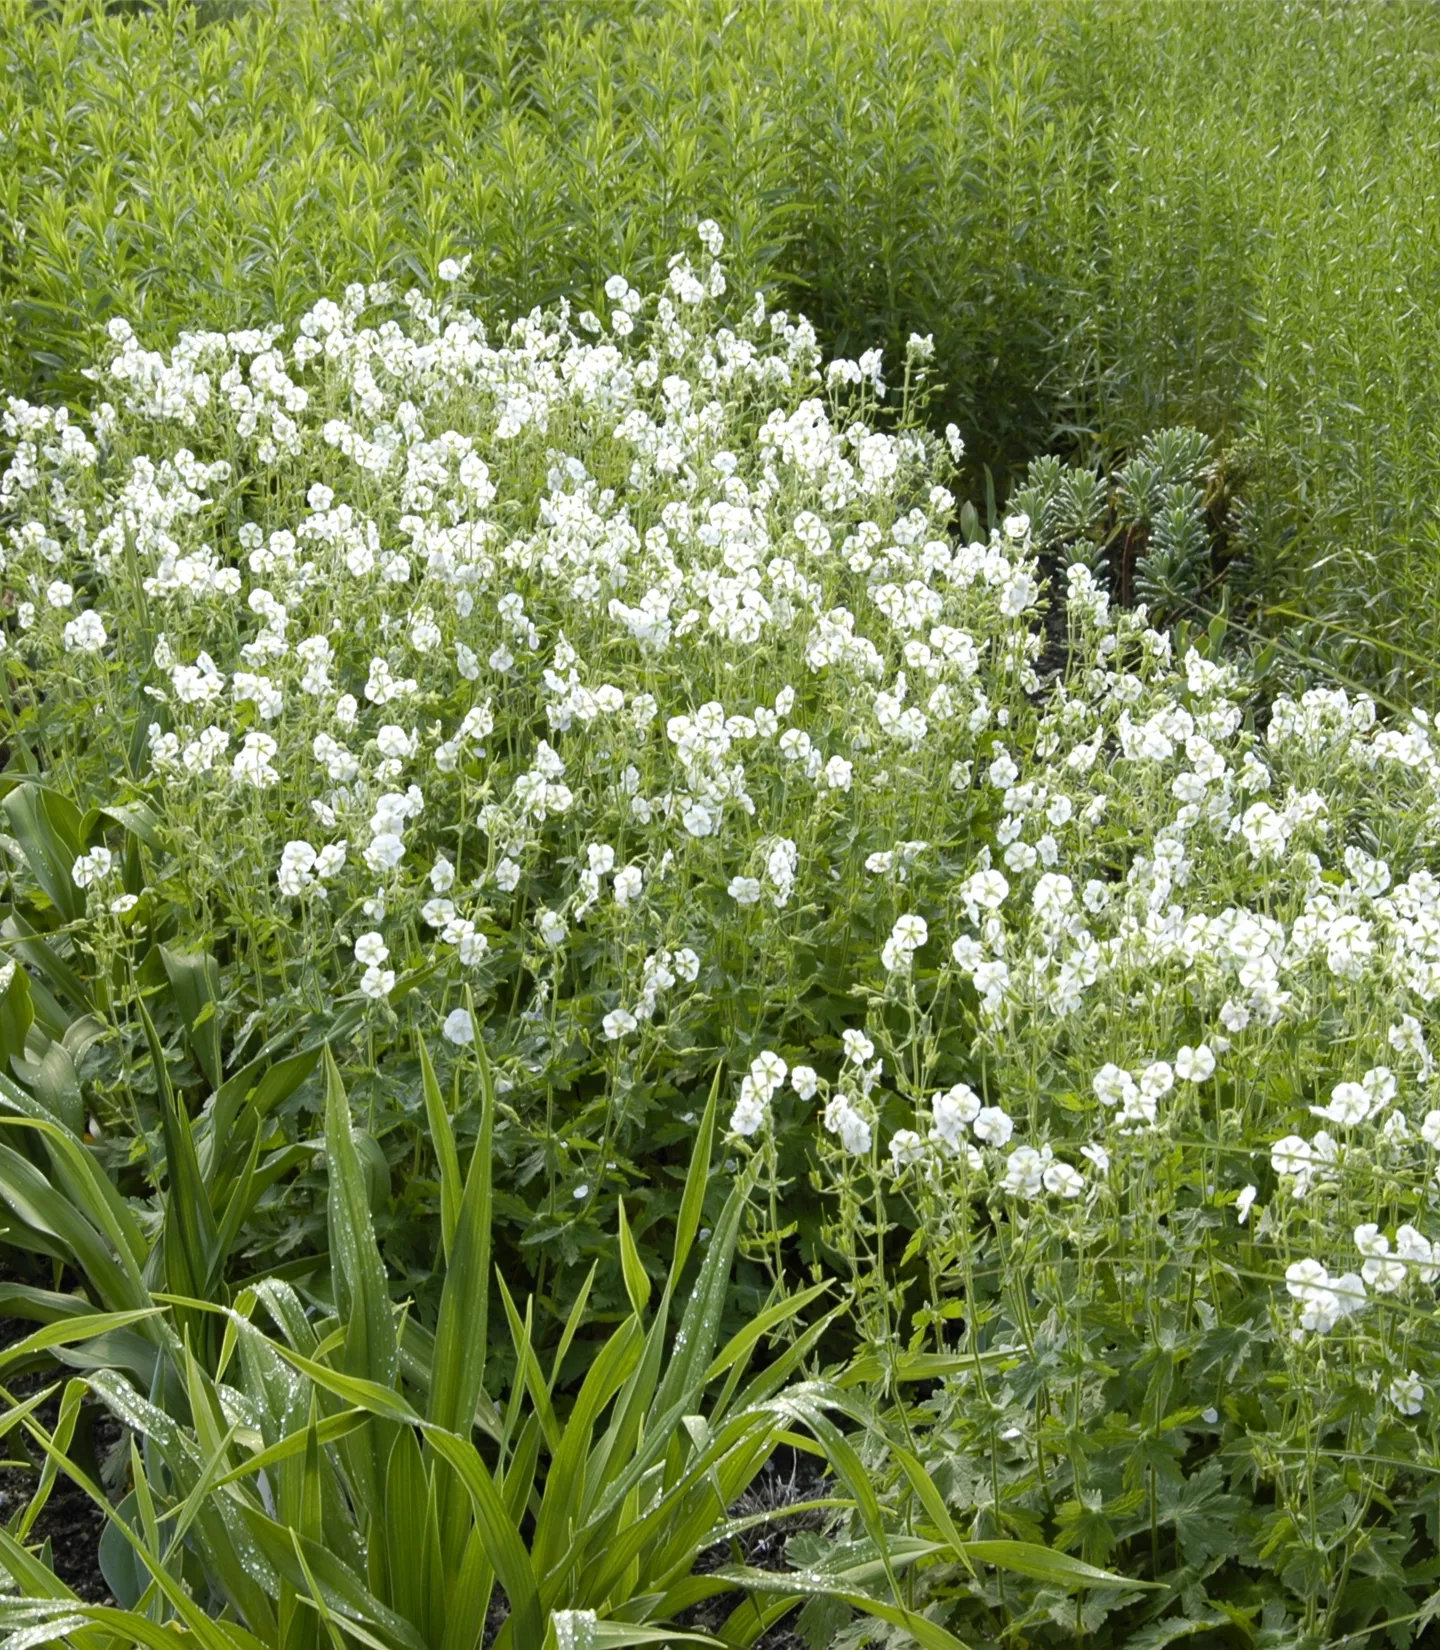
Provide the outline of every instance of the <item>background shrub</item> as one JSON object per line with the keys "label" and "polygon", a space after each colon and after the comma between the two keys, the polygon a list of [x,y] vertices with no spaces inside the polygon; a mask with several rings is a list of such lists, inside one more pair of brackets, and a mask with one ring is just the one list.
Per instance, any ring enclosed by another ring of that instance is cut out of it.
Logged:
{"label": "background shrub", "polygon": [[1437,481],[1432,315],[1440,268],[1434,81],[1440,21],[1427,6],[1228,8],[1221,28],[1210,10],[1151,3],[813,6],[786,1],[581,4],[378,0],[116,10],[0,5],[0,377],[10,391],[85,396],[81,371],[109,314],[135,317],[157,338],[186,325],[292,318],[310,297],[352,279],[430,275],[443,257],[473,252],[475,284],[492,313],[590,291],[615,268],[644,285],[699,216],[725,223],[734,278],[800,301],[837,353],[932,331],[978,494],[988,465],[1001,495],[1018,466],[1046,448],[1108,465],[1156,426],[1186,422],[1218,440],[1241,492],[1228,529],[1246,554],[1248,587],[1280,611],[1270,618],[1344,670],[1424,693],[1440,547],[1429,506]]}

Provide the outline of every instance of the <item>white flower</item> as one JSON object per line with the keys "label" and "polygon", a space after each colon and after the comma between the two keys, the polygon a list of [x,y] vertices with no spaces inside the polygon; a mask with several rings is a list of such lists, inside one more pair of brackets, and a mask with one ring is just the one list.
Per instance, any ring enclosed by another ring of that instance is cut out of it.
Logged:
{"label": "white flower", "polygon": [[1182,1046],[1177,1054],[1174,1067],[1176,1076],[1181,1080],[1198,1084],[1207,1081],[1213,1074],[1216,1068],[1215,1055],[1207,1045],[1203,1043],[1197,1047]]}
{"label": "white flower", "polygon": [[77,858],[71,867],[71,878],[76,888],[85,889],[107,877],[110,873],[113,865],[113,857],[108,849],[98,845],[88,853]]}
{"label": "white flower", "polygon": [[442,1034],[450,1042],[459,1045],[468,1045],[474,1041],[474,1023],[469,1011],[460,1007],[449,1012],[443,1024]]}
{"label": "white flower", "polygon": [[1071,1200],[1084,1194],[1084,1179],[1075,1168],[1062,1162],[1052,1162],[1044,1172],[1044,1186],[1049,1193]]}
{"label": "white flower", "polygon": [[299,897],[305,888],[313,884],[315,867],[319,856],[314,848],[308,841],[298,839],[287,842],[282,852],[281,863],[275,875],[281,896],[289,898]]}
{"label": "white flower", "polygon": [[1220,1018],[1227,1030],[1238,1033],[1247,1028],[1251,1019],[1251,1011],[1246,1004],[1230,999],[1220,1009]]}
{"label": "white flower", "polygon": [[1239,1224],[1243,1225],[1247,1223],[1253,1205],[1258,1194],[1257,1188],[1252,1184],[1247,1184],[1237,1196],[1235,1207]]}
{"label": "white flower", "polygon": [[628,905],[642,893],[644,878],[640,868],[630,864],[614,875],[614,894],[617,903],[622,906]]}
{"label": "white flower", "polygon": [[1010,1153],[1006,1160],[1001,1189],[1016,1195],[1032,1198],[1038,1197],[1043,1188],[1047,1159],[1041,1151],[1029,1146],[1020,1146]]}
{"label": "white flower", "polygon": [[791,1086],[800,1099],[807,1101],[813,1098],[818,1089],[818,1077],[813,1068],[807,1065],[798,1065],[791,1070],[790,1078]]}
{"label": "white flower", "polygon": [[1391,1380],[1387,1389],[1387,1395],[1391,1403],[1405,1416],[1417,1416],[1424,1407],[1425,1387],[1415,1371],[1411,1370]]}
{"label": "white flower", "polygon": [[63,627],[63,645],[66,652],[97,653],[105,647],[108,638],[101,617],[92,609],[86,609]]}
{"label": "white flower", "polygon": [[1092,1081],[1092,1089],[1096,1097],[1103,1106],[1113,1106],[1124,1101],[1128,1094],[1135,1091],[1135,1084],[1130,1072],[1112,1063],[1106,1063],[1096,1074]]}
{"label": "white flower", "polygon": [[953,1149],[959,1149],[967,1126],[975,1121],[982,1109],[979,1098],[967,1084],[956,1084],[946,1091],[936,1093],[931,1100],[932,1126],[931,1135]]}
{"label": "white flower", "polygon": [[1010,886],[1004,875],[997,870],[990,869],[972,875],[961,887],[960,894],[966,905],[991,910],[997,910],[1009,894]]}
{"label": "white flower", "polygon": [[754,1136],[769,1119],[767,1098],[748,1078],[742,1082],[741,1096],[732,1112],[730,1127],[732,1132],[747,1137]]}
{"label": "white flower", "polygon": [[874,1045],[864,1033],[854,1029],[846,1029],[842,1034],[842,1041],[847,1061],[859,1065],[869,1062],[874,1056]]}
{"label": "white flower", "polygon": [[1405,1224],[1398,1228],[1396,1236],[1396,1251],[1411,1273],[1423,1284],[1433,1283],[1440,1275],[1440,1241],[1433,1245],[1413,1226]]}
{"label": "white flower", "polygon": [[1310,1143],[1298,1136],[1290,1135],[1274,1143],[1271,1148],[1271,1163],[1275,1174],[1284,1177],[1293,1177],[1303,1180],[1309,1176],[1313,1168],[1313,1153]]}
{"label": "white flower", "polygon": [[1141,1094],[1145,1099],[1158,1100],[1170,1093],[1174,1085],[1174,1071],[1167,1062],[1159,1061],[1150,1064],[1139,1074],[1138,1085]]}
{"label": "white flower", "polygon": [[750,1069],[750,1078],[758,1087],[763,1089],[767,1099],[784,1083],[788,1069],[786,1062],[774,1051],[766,1050],[760,1053],[752,1063]]}
{"label": "white flower", "polygon": [[849,1155],[861,1155],[869,1151],[873,1139],[869,1122],[850,1102],[844,1095],[835,1095],[826,1106],[823,1122],[827,1130],[839,1135],[842,1147]]}
{"label": "white flower", "polygon": [[1361,1083],[1348,1081],[1338,1084],[1333,1088],[1330,1102],[1322,1107],[1313,1106],[1309,1108],[1312,1114],[1341,1126],[1354,1127],[1366,1121],[1371,1111],[1371,1097]]}
{"label": "white flower", "polygon": [[363,967],[377,966],[386,961],[390,953],[380,933],[372,931],[361,935],[354,943],[354,954],[356,962]]}
{"label": "white flower", "polygon": [[1305,1258],[1288,1266],[1285,1275],[1287,1291],[1295,1298],[1303,1301],[1309,1299],[1316,1290],[1328,1289],[1329,1280],[1327,1270],[1320,1262],[1312,1258]]}
{"label": "white flower", "polygon": [[1380,1293],[1394,1293],[1405,1283],[1409,1270],[1403,1260],[1391,1256],[1389,1240],[1374,1223],[1357,1226],[1353,1234],[1357,1249],[1366,1257],[1361,1269],[1361,1275],[1366,1285]]}
{"label": "white flower", "polygon": [[913,1131],[903,1129],[898,1131],[892,1136],[890,1147],[893,1170],[897,1175],[903,1173],[905,1169],[920,1161],[924,1155],[924,1146],[919,1135]]}
{"label": "white flower", "polygon": [[928,926],[923,918],[914,914],[907,914],[899,917],[892,928],[891,943],[906,953],[912,953],[925,945],[928,938]]}
{"label": "white flower", "polygon": [[366,968],[360,983],[360,989],[363,995],[377,1001],[385,998],[394,987],[396,976],[393,970],[387,970],[376,965]]}
{"label": "white flower", "polygon": [[634,1014],[626,1010],[617,1008],[606,1014],[602,1023],[607,1040],[616,1041],[636,1031],[638,1022]]}
{"label": "white flower", "polygon": [[1002,1108],[988,1106],[980,1109],[972,1124],[973,1133],[983,1143],[997,1148],[1002,1147],[1011,1139],[1014,1131],[1014,1122]]}
{"label": "white flower", "polygon": [[384,757],[395,759],[404,759],[412,755],[418,742],[396,724],[385,724],[380,729],[376,738],[377,746]]}
{"label": "white flower", "polygon": [[761,884],[756,878],[741,876],[734,876],[728,885],[727,891],[736,902],[743,907],[753,906],[758,903],[761,893]]}

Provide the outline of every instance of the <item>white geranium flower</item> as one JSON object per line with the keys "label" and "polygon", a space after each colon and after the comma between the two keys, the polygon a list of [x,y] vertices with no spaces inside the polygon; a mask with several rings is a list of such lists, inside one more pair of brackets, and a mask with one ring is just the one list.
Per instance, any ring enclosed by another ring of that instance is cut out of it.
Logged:
{"label": "white geranium flower", "polygon": [[450,1042],[457,1045],[468,1045],[474,1041],[474,1022],[468,1010],[458,1007],[450,1012],[443,1023],[442,1034]]}

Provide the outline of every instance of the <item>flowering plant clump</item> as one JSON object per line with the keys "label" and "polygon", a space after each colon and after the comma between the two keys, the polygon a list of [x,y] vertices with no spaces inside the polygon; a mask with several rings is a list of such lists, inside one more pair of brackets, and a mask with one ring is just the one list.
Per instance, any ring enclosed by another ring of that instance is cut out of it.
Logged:
{"label": "flowering plant clump", "polygon": [[[1436,1400],[1440,1385],[1440,1086],[1427,1034],[1440,993],[1440,763],[1426,717],[1385,726],[1370,701],[1320,686],[1276,700],[1261,717],[1237,668],[1146,628],[1141,612],[1116,614],[1083,566],[1067,577],[1068,668],[991,747],[975,778],[992,800],[993,827],[967,871],[897,924],[862,977],[864,1030],[850,1030],[833,1078],[815,1078],[824,1105],[821,1179],[836,1199],[828,1240],[854,1281],[874,1346],[889,1360],[938,1353],[955,1371],[929,1404],[933,1459],[986,1532],[1050,1533],[1098,1563],[1129,1542],[1145,1547],[1150,1573],[1193,1588],[1187,1614],[1219,1625],[1246,1568],[1266,1569],[1294,1614],[1298,1642],[1324,1642],[1365,1616],[1355,1569],[1392,1540],[1381,1569],[1399,1607],[1406,1565],[1423,1556],[1440,1446]],[[994,1599],[981,1583],[943,1577],[934,1594],[968,1624]],[[1056,1601],[1052,1621],[1070,1631],[1079,1617]]]}
{"label": "flowering plant clump", "polygon": [[[465,1041],[464,988],[481,1006],[507,1111],[496,1134],[510,1219],[526,1235],[601,1247],[596,1200],[626,1186],[664,1206],[668,1178],[649,1172],[655,1153],[684,1152],[716,1058],[745,1064],[747,1047],[834,1037],[857,948],[895,922],[911,874],[939,886],[969,859],[971,769],[1032,690],[1038,639],[1023,620],[1039,591],[1022,534],[957,546],[944,479],[960,449],[915,427],[929,341],[913,339],[898,397],[884,381],[879,353],[824,365],[809,324],[755,302],[726,324],[720,231],[704,225],[699,260],[676,256],[664,291],[645,298],[618,275],[607,282],[608,315],[534,312],[494,339],[459,301],[356,286],[311,308],[295,328],[184,335],[168,355],[149,350],[117,319],[92,421],[11,399],[3,420],[14,450],[2,481],[12,743],[55,797],[89,809],[66,892],[76,908],[52,941],[111,1034],[86,1052],[98,1125],[155,1123],[133,1063],[134,999],[163,978],[156,952],[211,958],[218,978],[208,1031],[231,1067],[301,1024],[357,1024],[367,1067],[351,1086],[394,1163],[413,1158],[416,1032]],[[314,1211],[275,1192],[276,1243],[288,1250],[318,1230]],[[51,926],[54,901],[22,855],[28,923]],[[294,1138],[317,1101],[314,1079],[275,1112]],[[159,1028],[194,1053],[193,1012]]]}
{"label": "flowering plant clump", "polygon": [[[1440,989],[1440,761],[1424,716],[1386,725],[1368,700],[1314,685],[1265,707],[1213,633],[1179,647],[1076,563],[1063,581],[1063,662],[1023,513],[965,543],[948,486],[962,443],[921,428],[929,340],[913,337],[897,387],[876,353],[825,364],[808,323],[755,302],[727,310],[719,230],[709,223],[655,295],[609,280],[607,315],[533,312],[493,339],[459,300],[354,286],[284,330],[187,334],[164,356],[116,320],[91,422],[11,399],[3,480],[13,884],[6,1002],[29,1004],[21,1058],[43,1100],[58,1047],[85,1093],[91,1130],[123,1160],[160,1128],[160,1101],[133,1057],[147,999],[198,1095],[315,1024],[353,1040],[351,1100],[379,1141],[376,1194],[392,1259],[411,1267],[433,1205],[418,1040],[440,1041],[458,1072],[479,1029],[497,1079],[496,1210],[517,1266],[614,1251],[596,1211],[623,1189],[647,1226],[676,1207],[674,1181],[717,1062],[725,1065],[732,1150],[755,1159],[754,1291],[799,1263],[849,1278],[878,1368],[925,1353],[946,1376],[926,1409],[953,1503],[984,1534],[1059,1535],[1094,1564],[1129,1542],[1202,1621],[1234,1569],[1270,1569],[1314,1632],[1339,1627],[1378,1508],[1417,1505],[1437,1452],[1440,1091],[1426,1033]],[[266,1100],[266,1181],[248,1243],[277,1254],[318,1240],[317,1202],[304,1198],[316,1079]],[[946,1575],[935,1598],[997,1610],[978,1580]],[[1203,1540],[1187,1520],[1196,1495],[1217,1505]],[[1032,1621],[1075,1622],[1039,1588]]]}

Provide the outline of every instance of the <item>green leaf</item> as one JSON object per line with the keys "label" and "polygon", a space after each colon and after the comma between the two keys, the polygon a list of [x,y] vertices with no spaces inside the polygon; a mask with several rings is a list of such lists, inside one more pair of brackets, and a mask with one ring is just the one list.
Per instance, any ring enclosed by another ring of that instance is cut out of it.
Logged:
{"label": "green leaf", "polygon": [[[491,1260],[492,1181],[495,1098],[491,1074],[478,1024],[475,1043],[481,1076],[481,1121],[458,1215],[437,1320],[428,1415],[434,1424],[468,1439],[475,1424],[476,1409],[483,1395],[488,1333],[488,1298]],[[439,1518],[445,1564],[459,1564],[467,1536],[463,1495],[448,1474],[439,1487]]]}
{"label": "green leaf", "polygon": [[72,1257],[103,1304],[114,1310],[137,1310],[149,1304],[143,1284],[113,1257],[108,1242],[66,1195],[59,1193],[33,1164],[7,1146],[0,1144],[0,1196],[26,1224],[59,1242],[67,1259]]}
{"label": "green leaf", "polygon": [[319,1063],[321,1048],[317,1046],[276,1061],[268,1048],[231,1076],[215,1091],[213,1107],[202,1124],[208,1138],[208,1150],[217,1162],[229,1143],[233,1125],[242,1105],[259,1121],[297,1090]]}
{"label": "green leaf", "polygon": [[137,998],[136,1007],[147,1040],[159,1090],[166,1155],[167,1188],[164,1203],[165,1287],[179,1294],[208,1300],[218,1260],[217,1233],[208,1189],[201,1174],[190,1118],[173,1089],[162,1045],[144,1002]]}
{"label": "green leaf", "polygon": [[25,969],[0,953],[0,967],[10,966],[14,969],[9,983],[0,995],[0,1071],[9,1072],[12,1057],[23,1057],[26,1037],[35,1019],[29,976]]}
{"label": "green leaf", "polygon": [[414,1430],[408,1427],[398,1428],[387,1465],[384,1483],[384,1515],[381,1533],[384,1542],[389,1605],[424,1633],[431,1571],[441,1564],[436,1532],[436,1550],[432,1556],[426,1537],[430,1506],[429,1481]]}
{"label": "green leaf", "polygon": [[158,949],[187,1032],[187,1041],[192,1054],[213,1089],[220,1090],[223,1080],[218,1009],[220,994],[219,969],[214,957],[207,952],[180,954],[161,944]]}
{"label": "green leaf", "polygon": [[637,1318],[641,1318],[651,1295],[651,1281],[641,1260],[627,1221],[623,1199],[618,1201],[618,1238],[623,1276],[628,1297]]}
{"label": "green leaf", "polygon": [[160,1306],[142,1309],[116,1312],[88,1312],[73,1318],[49,1324],[0,1350],[0,1371],[38,1351],[78,1344],[95,1337],[154,1316],[161,1311]]}
{"label": "green leaf", "polygon": [[1035,1543],[1006,1540],[968,1541],[964,1546],[964,1556],[1067,1590],[1100,1587],[1120,1589],[1164,1589],[1164,1584],[1121,1577],[1097,1568],[1072,1557]]}
{"label": "green leaf", "polygon": [[905,1476],[940,1535],[973,1573],[966,1543],[954,1523],[943,1496],[918,1459],[893,1441],[890,1446],[891,1453],[899,1463]]}
{"label": "green leaf", "polygon": [[486,1466],[470,1441],[427,1425],[426,1434],[429,1445],[455,1469],[470,1496],[483,1543],[510,1602],[514,1650],[541,1650],[544,1638],[544,1624],[535,1570],[522,1538]]}
{"label": "green leaf", "polygon": [[[92,811],[94,816],[108,817],[132,833],[150,848],[159,851],[163,846],[161,836],[162,820],[146,802],[139,801],[108,804]],[[91,832],[91,815],[86,815],[83,837],[88,842]]]}
{"label": "green leaf", "polygon": [[907,1632],[926,1650],[967,1650],[965,1643],[929,1618],[846,1586],[831,1574],[811,1575],[801,1572],[773,1572],[742,1566],[726,1566],[714,1572],[718,1577],[755,1592],[779,1593],[789,1598],[792,1606],[805,1596],[821,1596],[840,1600],[854,1608]]}
{"label": "green leaf", "polygon": [[481,1122],[454,1233],[452,1259],[446,1275],[437,1324],[429,1419],[448,1430],[468,1435],[483,1388],[486,1353],[491,1236],[493,1135],[495,1103],[491,1076],[483,1045],[477,1040],[481,1077]]}
{"label": "green leaf", "polygon": [[86,1120],[82,1093],[74,1062],[62,1042],[52,1041],[34,1068],[30,1083],[33,1093],[57,1123],[77,1138],[83,1134]]}
{"label": "green leaf", "polygon": [[345,1329],[345,1371],[386,1387],[394,1387],[398,1373],[397,1340],[385,1272],[371,1222],[368,1191],[353,1135],[349,1106],[334,1057],[327,1044],[325,1054],[326,1080],[325,1137],[329,1167],[328,1215],[332,1265],[334,1270],[336,1310]]}
{"label": "green leaf", "polygon": [[73,922],[85,913],[85,893],[76,887],[71,874],[75,861],[81,856],[80,817],[72,804],[54,792],[34,784],[24,784],[11,791],[0,802],[38,885],[66,922]]}
{"label": "green leaf", "polygon": [[441,1233],[443,1253],[448,1266],[459,1219],[462,1190],[459,1162],[453,1128],[425,1041],[418,1037],[424,1101],[431,1142],[436,1154],[441,1192]]}
{"label": "green leaf", "polygon": [[722,1063],[717,1066],[705,1110],[700,1122],[692,1152],[676,1227],[675,1245],[671,1264],[671,1277],[678,1280],[687,1259],[701,1223],[704,1201],[711,1179],[710,1171],[718,1101],[724,1068]]}

